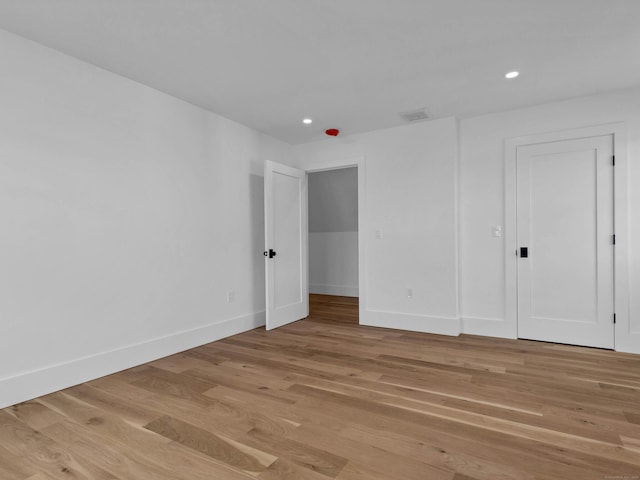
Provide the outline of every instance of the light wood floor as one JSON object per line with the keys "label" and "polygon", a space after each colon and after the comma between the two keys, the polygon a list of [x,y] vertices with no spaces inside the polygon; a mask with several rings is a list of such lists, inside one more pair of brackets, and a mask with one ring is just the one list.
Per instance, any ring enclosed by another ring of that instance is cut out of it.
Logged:
{"label": "light wood floor", "polygon": [[210,480],[215,479],[373,480],[624,479],[640,479],[640,356],[536,342],[504,340],[463,335],[457,338],[357,326],[357,305],[352,298],[313,296],[311,318],[268,333],[258,329],[0,411],[0,479]]}

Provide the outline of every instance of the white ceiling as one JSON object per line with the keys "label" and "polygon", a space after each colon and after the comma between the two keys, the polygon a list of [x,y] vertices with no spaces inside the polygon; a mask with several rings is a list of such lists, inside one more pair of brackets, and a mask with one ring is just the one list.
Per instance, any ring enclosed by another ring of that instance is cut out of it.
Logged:
{"label": "white ceiling", "polygon": [[[323,130],[334,126],[346,134],[403,124],[397,113],[424,107],[433,118],[454,115],[462,117],[610,90],[640,85],[640,0],[44,0],[0,0],[0,27],[188,101],[290,143],[300,143],[324,138]],[[504,80],[504,72],[519,69],[521,76],[513,81]],[[306,115],[316,120],[310,127],[300,123]]]}

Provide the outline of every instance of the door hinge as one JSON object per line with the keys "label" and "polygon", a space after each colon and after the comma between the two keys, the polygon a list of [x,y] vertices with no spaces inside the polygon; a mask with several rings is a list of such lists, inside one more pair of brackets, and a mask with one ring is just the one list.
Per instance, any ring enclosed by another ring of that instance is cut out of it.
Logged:
{"label": "door hinge", "polygon": [[612,158],[612,165],[615,166],[615,155],[613,155]]}
{"label": "door hinge", "polygon": [[612,236],[612,244],[615,245],[616,245],[616,236],[614,233]]}
{"label": "door hinge", "polygon": [[614,312],[613,317],[613,323],[616,324],[616,315]]}

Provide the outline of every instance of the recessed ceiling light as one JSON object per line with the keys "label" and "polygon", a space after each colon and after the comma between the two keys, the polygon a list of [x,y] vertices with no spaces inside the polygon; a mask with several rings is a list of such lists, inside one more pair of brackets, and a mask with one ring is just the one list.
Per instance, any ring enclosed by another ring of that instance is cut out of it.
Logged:
{"label": "recessed ceiling light", "polygon": [[305,118],[304,120],[303,118],[303,123],[307,125],[311,124],[314,121],[310,118]]}
{"label": "recessed ceiling light", "polygon": [[508,73],[504,76],[508,79],[512,79],[515,78],[519,76],[519,72],[517,71],[513,71]]}

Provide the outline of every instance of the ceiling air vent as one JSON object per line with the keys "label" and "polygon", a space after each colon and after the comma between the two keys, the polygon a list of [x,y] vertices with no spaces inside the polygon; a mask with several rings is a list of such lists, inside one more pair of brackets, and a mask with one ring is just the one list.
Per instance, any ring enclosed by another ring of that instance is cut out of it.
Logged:
{"label": "ceiling air vent", "polygon": [[428,119],[429,117],[424,108],[419,110],[407,112],[403,112],[399,114],[401,118],[408,122],[414,122]]}

